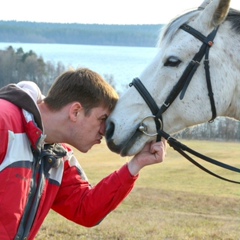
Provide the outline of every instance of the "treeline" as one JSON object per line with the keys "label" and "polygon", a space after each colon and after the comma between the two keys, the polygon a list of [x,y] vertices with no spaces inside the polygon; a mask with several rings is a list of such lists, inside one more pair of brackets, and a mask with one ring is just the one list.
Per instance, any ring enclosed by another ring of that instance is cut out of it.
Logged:
{"label": "treeline", "polygon": [[179,139],[193,139],[204,140],[231,141],[240,141],[240,122],[230,118],[221,117],[217,117],[212,123],[206,123],[202,124],[192,127],[187,128],[179,133],[178,133],[173,136]]}
{"label": "treeline", "polygon": [[[39,87],[44,94],[46,95],[49,88],[57,77],[65,71],[67,70],[67,67],[60,61],[56,63],[49,61],[45,62],[43,58],[38,56],[35,52],[31,50],[27,52],[24,52],[23,48],[14,49],[11,45],[5,49],[0,51],[0,88],[8,84],[13,83],[17,83],[24,80],[31,81],[35,82]],[[104,74],[103,77],[116,89],[116,84],[114,78],[111,74]]]}
{"label": "treeline", "polygon": [[55,66],[51,61],[45,62],[43,58],[38,56],[36,53],[31,50],[28,52],[24,52],[22,48],[14,49],[11,45],[5,50],[0,50],[0,88],[10,83],[16,83],[23,80],[27,80],[31,81],[36,82],[45,95],[49,88],[49,87],[55,78],[59,75],[65,70],[65,66],[59,61]]}
{"label": "treeline", "polygon": [[77,24],[45,23],[29,22],[7,21],[0,21],[0,42],[11,42],[34,43],[48,43],[71,44],[96,45],[130,46],[138,46],[155,47],[160,30],[163,25],[112,25],[90,24]]}

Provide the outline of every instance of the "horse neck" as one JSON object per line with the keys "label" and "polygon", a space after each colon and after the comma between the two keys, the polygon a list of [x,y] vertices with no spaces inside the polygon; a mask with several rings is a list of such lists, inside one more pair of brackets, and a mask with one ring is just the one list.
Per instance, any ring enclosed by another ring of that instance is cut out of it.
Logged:
{"label": "horse neck", "polygon": [[236,90],[233,94],[232,102],[231,102],[229,107],[226,112],[226,114],[223,114],[229,117],[233,118],[237,120],[240,120],[240,85],[239,87],[240,83],[240,78],[239,76],[238,87],[237,86]]}
{"label": "horse neck", "polygon": [[[224,36],[226,36],[222,47],[224,54],[225,55],[223,59],[224,65],[226,65],[226,72],[225,76],[230,78],[227,82],[228,85],[233,84],[232,87],[233,90],[231,91],[226,90],[225,94],[230,94],[231,100],[225,111],[223,112],[223,116],[225,116],[233,118],[237,120],[240,120],[240,33],[238,33],[234,30],[231,29],[231,25],[227,22],[220,27],[219,31],[225,32]],[[225,61],[224,62],[224,58],[229,60]],[[227,85],[225,89],[228,89]],[[221,97],[225,98],[225,96]]]}

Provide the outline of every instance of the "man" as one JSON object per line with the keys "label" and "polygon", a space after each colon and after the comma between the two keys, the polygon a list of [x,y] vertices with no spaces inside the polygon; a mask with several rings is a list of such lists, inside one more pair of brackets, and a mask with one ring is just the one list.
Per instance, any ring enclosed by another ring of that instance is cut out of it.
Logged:
{"label": "man", "polygon": [[117,95],[113,88],[96,73],[88,69],[82,68],[75,71],[71,70],[64,73],[55,81],[45,99],[35,83],[24,81],[17,84],[10,84],[0,90],[0,214],[0,239],[34,239],[39,229],[50,209],[54,210],[68,219],[86,227],[95,226],[110,212],[116,208],[131,191],[141,169],[147,165],[162,162],[165,154],[165,148],[164,143],[155,143],[149,144],[138,154],[120,169],[99,182],[95,187],[91,187],[84,172],[78,162],[68,144],[85,153],[95,144],[99,144],[105,132],[105,121],[115,106],[118,99]]}

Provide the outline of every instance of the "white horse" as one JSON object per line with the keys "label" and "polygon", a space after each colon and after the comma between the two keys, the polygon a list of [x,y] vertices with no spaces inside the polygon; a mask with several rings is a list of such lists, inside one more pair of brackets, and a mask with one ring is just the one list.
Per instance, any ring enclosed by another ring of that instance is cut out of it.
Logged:
{"label": "white horse", "polygon": [[[138,79],[133,81],[132,85],[121,97],[114,111],[108,119],[107,124],[106,138],[108,146],[111,150],[124,156],[133,155],[139,152],[147,142],[156,140],[156,127],[170,134],[175,133],[185,128],[206,122],[218,116],[224,116],[240,120],[240,12],[230,8],[230,0],[213,0],[204,2],[199,8],[180,15],[168,24],[162,32],[159,41],[159,49],[156,56],[146,69],[142,73]],[[206,64],[209,63],[209,70]],[[147,90],[142,86],[141,81]]]}

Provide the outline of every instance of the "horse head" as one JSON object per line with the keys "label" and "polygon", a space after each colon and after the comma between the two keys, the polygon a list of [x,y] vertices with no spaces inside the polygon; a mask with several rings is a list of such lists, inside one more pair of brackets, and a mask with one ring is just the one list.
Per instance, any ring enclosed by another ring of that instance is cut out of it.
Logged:
{"label": "horse head", "polygon": [[[144,90],[135,80],[131,87],[121,96],[113,112],[107,120],[106,138],[108,146],[111,150],[124,156],[133,155],[139,152],[147,142],[156,141],[156,126],[158,125],[166,132],[172,134],[191,126],[209,121],[218,116],[228,116],[237,119],[240,115],[240,103],[239,99],[240,93],[239,77],[240,71],[239,65],[240,59],[240,13],[234,9],[230,9],[230,0],[214,0],[210,1],[206,1],[198,8],[185,13],[177,17],[167,24],[161,32],[158,44],[158,52],[152,61],[141,74],[140,77]],[[151,98],[144,99],[144,94],[149,94]],[[153,109],[157,106],[159,110],[155,114]],[[207,49],[200,54],[202,48]],[[208,71],[205,69],[208,64]],[[139,130],[139,126],[144,129]],[[199,59],[198,55],[202,55]]]}

